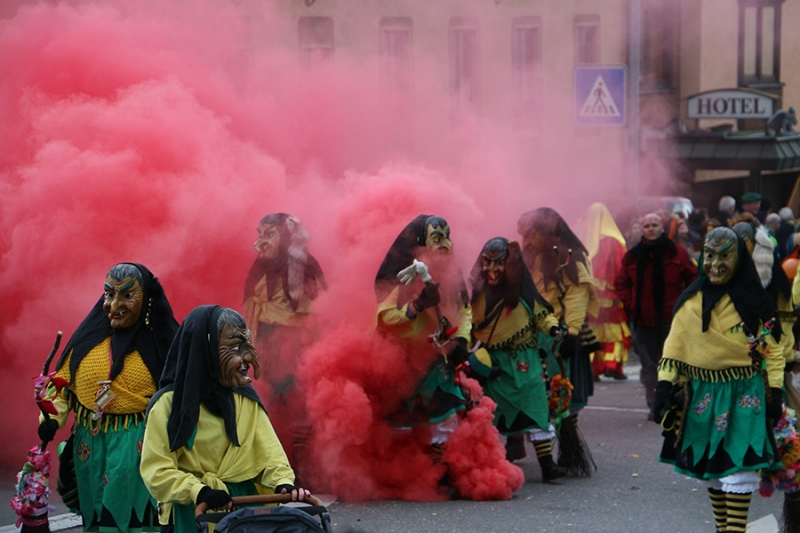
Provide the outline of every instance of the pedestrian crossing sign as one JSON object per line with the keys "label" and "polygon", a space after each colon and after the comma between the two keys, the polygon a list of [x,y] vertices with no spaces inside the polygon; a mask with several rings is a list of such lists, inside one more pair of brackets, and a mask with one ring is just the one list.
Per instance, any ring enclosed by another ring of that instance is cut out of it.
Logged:
{"label": "pedestrian crossing sign", "polygon": [[575,115],[576,123],[582,125],[596,125],[619,126],[625,125],[626,90],[627,74],[627,68],[623,65],[588,66],[576,67],[575,72]]}

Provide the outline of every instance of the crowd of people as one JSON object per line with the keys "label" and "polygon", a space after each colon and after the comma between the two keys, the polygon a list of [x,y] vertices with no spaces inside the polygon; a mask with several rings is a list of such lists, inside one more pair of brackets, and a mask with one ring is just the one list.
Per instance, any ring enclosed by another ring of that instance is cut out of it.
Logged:
{"label": "crowd of people", "polygon": [[[516,236],[496,236],[486,241],[466,278],[454,261],[452,229],[442,216],[422,213],[407,224],[388,249],[375,277],[376,331],[425,364],[413,391],[384,416],[395,435],[424,429],[433,462],[443,463],[449,437],[482,394],[496,403],[493,422],[510,463],[526,457],[526,442],[532,443],[545,483],[566,476],[591,476],[597,467],[578,427],[578,417],[600,379],[624,380],[630,349],[638,356],[649,419],[662,424],[666,441],[660,460],[675,465],[675,471],[707,481],[718,531],[744,531],[751,493],[759,487],[759,471],[781,464],[770,429],[783,415],[784,371],[794,360],[795,317],[798,242],[793,212],[787,207],[774,214],[754,192],[740,198],[722,197],[716,218],[700,207],[687,215],[660,210],[645,214],[621,229],[605,205],[594,203],[572,229],[557,211],[545,206],[520,215]],[[230,509],[232,496],[270,492],[291,494],[294,501],[307,498],[310,479],[301,466],[311,427],[295,383],[298,360],[315,335],[307,326],[316,298],[328,288],[321,265],[308,251],[309,233],[296,217],[276,212],[259,220],[255,260],[245,281],[242,312],[214,305],[196,307],[179,326],[160,281],[142,264],[120,263],[107,272],[101,297],[71,337],[58,362],[55,376],[68,385],[52,393],[58,416],[40,418],[39,436],[47,443],[74,413],[58,476],[59,490],[68,506],[81,515],[86,532],[193,531],[195,505]],[[261,398],[251,382],[264,376],[269,398]],[[469,381],[480,384],[478,396]]]}

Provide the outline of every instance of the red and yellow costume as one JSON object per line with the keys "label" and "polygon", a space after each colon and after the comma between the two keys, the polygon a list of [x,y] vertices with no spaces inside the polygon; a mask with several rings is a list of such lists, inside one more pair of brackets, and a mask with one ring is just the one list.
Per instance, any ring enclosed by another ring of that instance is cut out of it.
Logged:
{"label": "red and yellow costume", "polygon": [[614,282],[621,265],[622,259],[626,252],[626,243],[624,238],[607,208],[602,203],[594,203],[589,208],[585,219],[578,225],[577,232],[587,249],[592,267],[594,282],[599,308],[597,316],[588,315],[588,321],[602,347],[594,353],[593,362],[594,375],[624,376],[623,369],[627,362],[631,341],[631,332],[628,326],[624,308],[615,291]]}

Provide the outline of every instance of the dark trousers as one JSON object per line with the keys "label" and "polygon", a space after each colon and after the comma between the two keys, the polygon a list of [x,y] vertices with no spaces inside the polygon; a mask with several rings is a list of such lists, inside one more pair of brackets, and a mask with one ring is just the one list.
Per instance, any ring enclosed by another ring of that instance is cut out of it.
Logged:
{"label": "dark trousers", "polygon": [[648,327],[636,326],[633,333],[633,339],[634,345],[642,366],[641,372],[642,382],[645,388],[647,405],[651,410],[654,403],[655,390],[658,379],[658,370],[657,368],[662,356],[664,343],[669,332],[670,326],[671,325],[667,324],[660,327]]}

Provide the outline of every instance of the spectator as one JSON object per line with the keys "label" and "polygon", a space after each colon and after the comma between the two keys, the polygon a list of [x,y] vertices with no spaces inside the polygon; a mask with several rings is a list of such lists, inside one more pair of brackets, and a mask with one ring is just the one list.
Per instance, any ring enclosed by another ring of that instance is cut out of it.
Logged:
{"label": "spectator", "polygon": [[780,256],[781,244],[778,239],[778,233],[781,220],[779,215],[775,213],[771,213],[766,216],[765,223],[764,224],[768,232],[768,236],[773,243],[774,244],[776,253]]}
{"label": "spectator", "polygon": [[778,252],[780,260],[784,259],[792,253],[794,249],[793,235],[795,231],[794,220],[794,216],[791,208],[785,207],[779,211],[780,224],[775,236],[778,242]]}
{"label": "spectator", "polygon": [[765,218],[769,214],[773,212],[773,201],[770,197],[766,196],[762,196],[762,200],[761,205],[759,211],[757,215],[760,219]]}
{"label": "spectator", "polygon": [[751,224],[757,227],[761,226],[761,223],[755,215],[749,212],[745,211],[737,214],[729,220],[729,226],[732,227],[741,222],[746,222]]}
{"label": "spectator", "polygon": [[633,248],[641,240],[642,234],[642,217],[636,217],[631,221],[627,231],[624,236],[626,243],[626,247],[629,249]]}
{"label": "spectator", "polygon": [[682,292],[697,276],[697,271],[684,248],[677,245],[665,236],[661,218],[653,212],[643,217],[643,236],[640,242],[622,258],[622,267],[615,281],[616,290],[627,311],[628,316],[634,326],[633,342],[642,364],[642,382],[645,387],[647,405],[651,410],[647,418],[653,420],[653,410],[658,373],[657,368],[671,323],[673,306]]}
{"label": "spectator", "polygon": [[782,207],[778,213],[782,220],[786,221],[794,225],[795,222],[794,217],[794,213],[790,207]]}
{"label": "spectator", "polygon": [[710,219],[706,208],[698,208],[690,214],[687,220],[687,223],[689,231],[689,239],[693,249],[699,255],[707,229],[708,223]]}
{"label": "spectator", "polygon": [[733,216],[736,211],[736,202],[734,198],[730,196],[723,196],[719,201],[718,207],[719,209],[719,213],[716,218],[722,227],[729,226],[729,219]]}
{"label": "spectator", "polygon": [[765,220],[766,214],[761,208],[762,198],[760,194],[755,192],[748,192],[742,196],[741,200],[742,208],[742,212],[748,212],[752,214],[763,224]]}
{"label": "spectator", "polygon": [[676,215],[670,215],[666,214],[660,215],[663,220],[664,232],[669,239],[683,247],[694,261],[699,254],[694,253],[693,247],[689,239],[689,230],[685,220]]}

